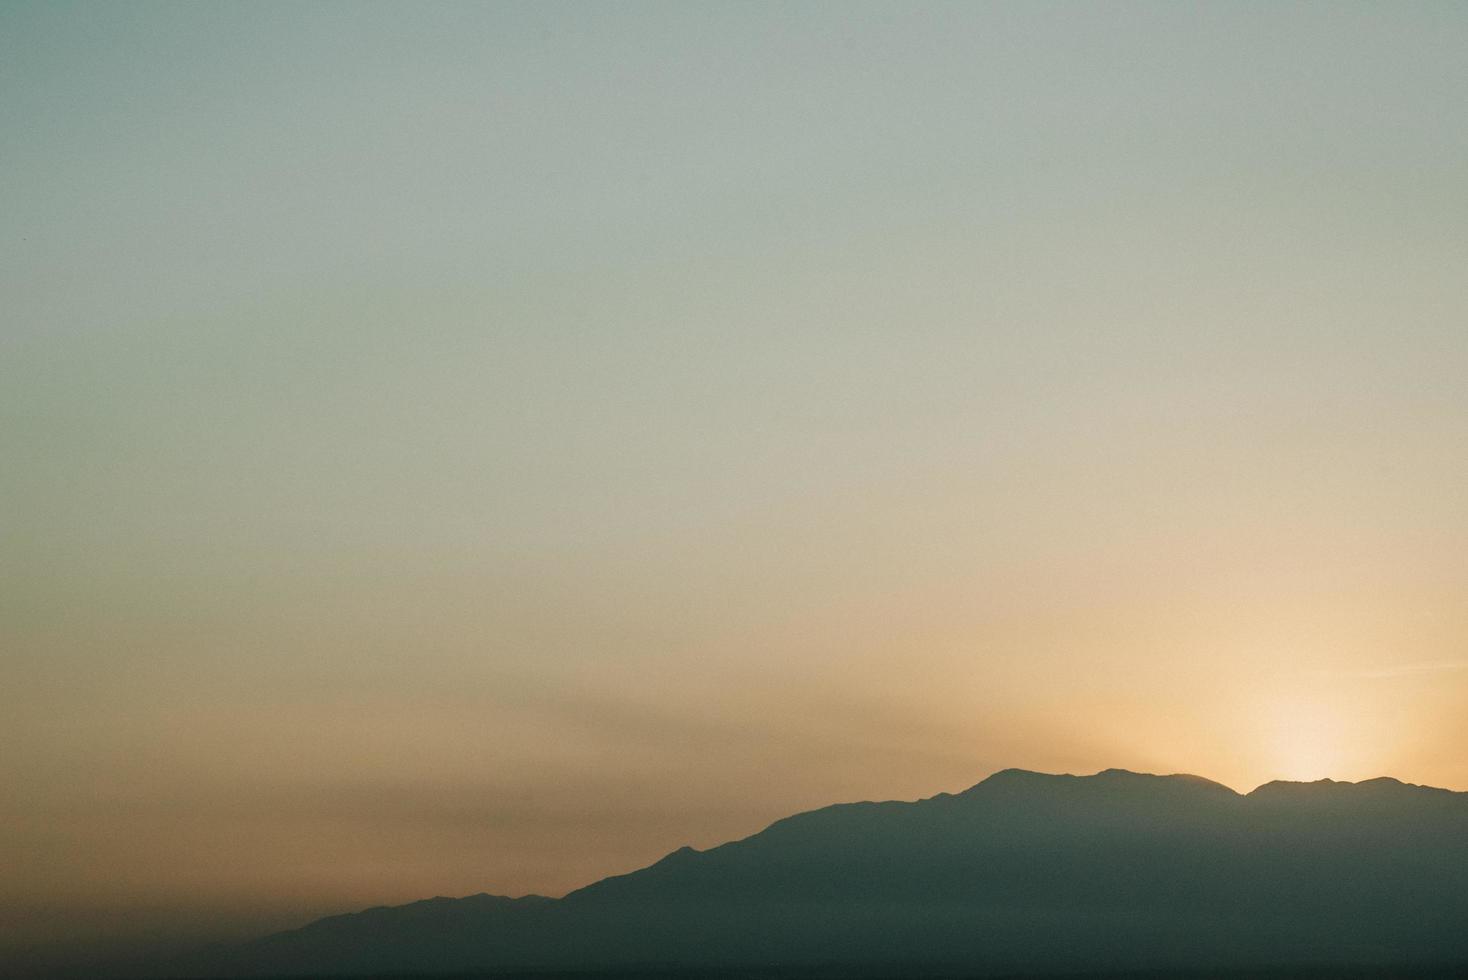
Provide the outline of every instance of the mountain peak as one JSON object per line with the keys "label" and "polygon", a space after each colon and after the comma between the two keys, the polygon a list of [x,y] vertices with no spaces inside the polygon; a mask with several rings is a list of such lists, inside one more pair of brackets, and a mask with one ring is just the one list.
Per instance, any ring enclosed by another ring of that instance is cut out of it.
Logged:
{"label": "mountain peak", "polygon": [[1200,776],[1185,773],[1163,774],[1144,773],[1113,766],[1091,775],[1057,774],[1044,773],[1016,768],[1005,769],[994,773],[965,792],[970,793],[986,788],[1014,788],[1045,785],[1081,785],[1092,784],[1118,786],[1128,785],[1143,786],[1186,786],[1221,791],[1231,795],[1238,795],[1231,788]]}
{"label": "mountain peak", "polygon": [[1335,780],[1327,778],[1309,781],[1274,780],[1261,785],[1247,795],[1252,798],[1331,798],[1415,794],[1440,794],[1457,795],[1454,791],[1410,783],[1388,776],[1380,776],[1356,782]]}
{"label": "mountain peak", "polygon": [[1058,775],[1012,767],[996,771],[981,781],[979,785],[986,783],[1024,780],[1064,778]]}

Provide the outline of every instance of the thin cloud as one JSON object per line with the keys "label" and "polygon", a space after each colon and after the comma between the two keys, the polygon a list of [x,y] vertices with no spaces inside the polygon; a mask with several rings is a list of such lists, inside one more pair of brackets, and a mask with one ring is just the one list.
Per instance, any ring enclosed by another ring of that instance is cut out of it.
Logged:
{"label": "thin cloud", "polygon": [[1468,670],[1468,660],[1456,660],[1454,661],[1435,661],[1350,671],[1332,672],[1337,676],[1365,679],[1387,679],[1426,674],[1463,671]]}

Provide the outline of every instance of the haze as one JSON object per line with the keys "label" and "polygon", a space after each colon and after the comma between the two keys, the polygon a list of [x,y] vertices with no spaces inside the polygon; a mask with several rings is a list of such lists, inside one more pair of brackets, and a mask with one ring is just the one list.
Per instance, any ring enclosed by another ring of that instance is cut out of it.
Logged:
{"label": "haze", "polygon": [[841,800],[911,798],[967,787],[995,769],[1193,771],[1245,790],[1272,778],[1397,778],[1468,790],[1468,189],[1467,8],[1460,4],[742,5],[7,4],[0,23],[0,912],[7,944],[237,935],[435,894],[561,892],[672,851],[741,837],[790,812]]}

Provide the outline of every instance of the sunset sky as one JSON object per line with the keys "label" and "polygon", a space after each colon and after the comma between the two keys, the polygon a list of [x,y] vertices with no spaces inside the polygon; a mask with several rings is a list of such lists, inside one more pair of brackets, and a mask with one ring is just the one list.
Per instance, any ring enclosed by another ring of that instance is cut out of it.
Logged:
{"label": "sunset sky", "polygon": [[433,895],[559,893],[689,844],[705,848],[814,805],[958,791],[998,769],[1192,771],[1245,791],[1273,778],[1397,778],[1468,790],[1468,4],[1384,4],[9,4],[0,5],[0,923],[0,947],[70,938],[236,935]]}

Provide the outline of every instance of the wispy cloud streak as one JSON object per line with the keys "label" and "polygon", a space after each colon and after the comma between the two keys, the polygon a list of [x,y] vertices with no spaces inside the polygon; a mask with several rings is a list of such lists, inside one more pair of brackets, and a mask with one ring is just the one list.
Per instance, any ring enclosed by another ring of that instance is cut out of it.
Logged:
{"label": "wispy cloud streak", "polygon": [[1464,671],[1468,671],[1468,660],[1426,662],[1348,671],[1335,671],[1329,672],[1334,676],[1364,679],[1387,679],[1428,674]]}

